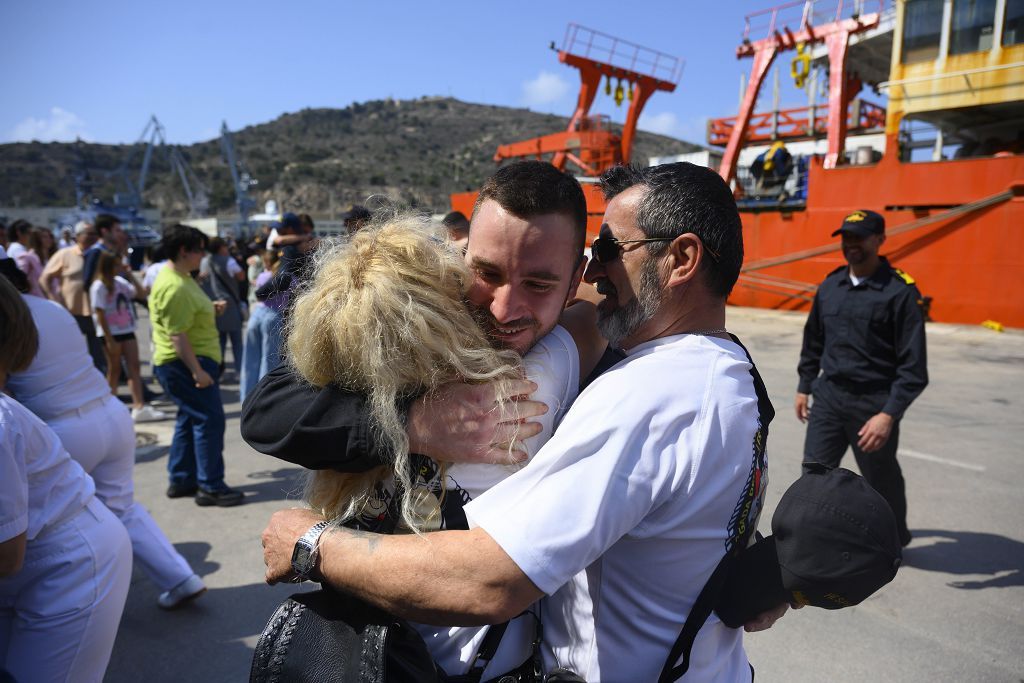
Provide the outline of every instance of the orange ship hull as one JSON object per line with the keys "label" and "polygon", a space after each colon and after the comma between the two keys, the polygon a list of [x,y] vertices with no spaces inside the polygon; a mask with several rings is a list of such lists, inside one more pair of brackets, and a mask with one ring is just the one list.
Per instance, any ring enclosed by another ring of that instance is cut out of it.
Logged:
{"label": "orange ship hull", "polygon": [[[844,262],[836,239],[830,236],[849,212],[866,207],[884,214],[889,233],[913,222],[927,223],[901,234],[891,234],[881,251],[892,263],[912,276],[923,294],[931,299],[930,315],[934,321],[975,324],[991,319],[1009,327],[1024,328],[1024,155],[904,164],[888,156],[875,165],[824,169],[819,158],[811,161],[806,209],[741,211],[744,228],[745,268],[729,302],[736,305],[792,310],[808,310],[815,286],[832,270]],[[584,184],[588,205],[588,234],[596,237],[606,205],[596,184]],[[470,216],[476,192],[452,195],[452,208]],[[957,207],[994,196],[992,204],[960,215],[947,215]],[[833,251],[790,260],[818,247]],[[789,261],[775,265],[765,265],[768,259]]]}
{"label": "orange ship hull", "polygon": [[[991,319],[1011,327],[1024,327],[1024,249],[1019,243],[1024,234],[1024,155],[921,163],[905,163],[884,159],[876,165],[824,169],[819,161],[811,164],[806,209],[792,212],[742,212],[745,246],[745,271],[729,302],[734,304],[767,308],[807,310],[811,291],[785,290],[770,283],[772,277],[817,285],[832,270],[845,262],[839,250],[765,268],[756,268],[757,262],[825,245],[838,245],[838,238],[830,237],[845,215],[861,207],[882,212],[890,232],[913,222],[927,223],[904,233],[891,235],[881,250],[892,263],[914,277],[921,292],[932,299],[930,314],[934,321],[975,324]],[[1010,191],[1013,195],[967,214],[940,217],[955,207]],[[760,273],[770,279],[756,281]],[[927,222],[929,216],[939,219]]]}

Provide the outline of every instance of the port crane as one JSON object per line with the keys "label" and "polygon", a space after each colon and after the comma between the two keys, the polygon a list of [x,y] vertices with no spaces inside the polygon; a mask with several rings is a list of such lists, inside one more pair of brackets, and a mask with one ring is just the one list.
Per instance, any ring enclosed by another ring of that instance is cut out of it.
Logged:
{"label": "port crane", "polygon": [[244,228],[248,225],[249,217],[256,205],[256,201],[249,196],[249,188],[258,184],[257,180],[253,178],[239,161],[233,143],[233,137],[226,122],[222,120],[221,135],[221,147],[224,158],[229,167],[235,192],[238,217],[236,224],[236,230],[241,234]]}
{"label": "port crane", "polygon": [[[208,189],[195,173],[177,146],[167,144],[165,129],[154,114],[149,120],[135,144],[131,148],[122,163],[114,173],[120,184],[120,191],[115,196],[115,204],[141,209],[143,202],[142,198],[154,152],[158,147],[165,152],[170,167],[180,180],[188,201],[190,218],[205,216],[209,209]],[[136,177],[132,172],[137,150],[144,144],[141,166]]]}

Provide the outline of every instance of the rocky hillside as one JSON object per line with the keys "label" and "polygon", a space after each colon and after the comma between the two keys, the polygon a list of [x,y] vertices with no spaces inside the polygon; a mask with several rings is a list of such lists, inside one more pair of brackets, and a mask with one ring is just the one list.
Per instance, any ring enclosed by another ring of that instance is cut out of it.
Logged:
{"label": "rocky hillside", "polygon": [[[259,203],[275,198],[283,208],[323,215],[342,210],[372,194],[385,194],[411,205],[442,212],[448,209],[448,193],[474,188],[495,168],[492,157],[497,145],[565,129],[566,118],[519,109],[466,103],[450,98],[427,97],[410,101],[381,100],[354,104],[344,109],[307,109],[234,133],[237,155],[258,183],[250,193]],[[35,143],[0,144],[0,206],[67,206],[75,204],[75,169],[88,168],[94,195],[109,201],[116,190],[115,170],[130,153],[134,154],[130,169],[136,175],[141,166],[142,146],[75,143]],[[208,188],[211,214],[234,212],[234,195],[229,170],[222,156],[219,138],[181,148],[185,158]],[[144,202],[171,217],[187,214],[186,195],[163,155],[155,153],[144,195]],[[683,153],[698,146],[672,138],[640,132],[634,145],[633,158],[644,163],[649,156]]]}

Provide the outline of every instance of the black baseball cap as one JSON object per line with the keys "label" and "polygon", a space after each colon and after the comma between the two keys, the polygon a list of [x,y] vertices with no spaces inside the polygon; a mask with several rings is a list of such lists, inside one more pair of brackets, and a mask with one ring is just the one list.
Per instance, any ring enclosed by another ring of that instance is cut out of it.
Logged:
{"label": "black baseball cap", "polygon": [[856,605],[894,579],[902,559],[901,545],[895,517],[888,503],[861,476],[842,468],[828,470],[821,468],[800,477],[783,495],[772,519],[772,534],[743,551],[737,559],[714,611],[727,626],[738,628],[754,617],[785,602],[835,609]]}
{"label": "black baseball cap", "polygon": [[832,233],[833,237],[845,233],[865,237],[871,235],[880,235],[885,233],[885,221],[883,216],[876,212],[868,210],[857,210],[846,216],[840,228]]}
{"label": "black baseball cap", "polygon": [[298,216],[290,211],[287,211],[281,215],[281,219],[273,221],[269,226],[277,230],[297,230],[302,227],[302,221],[300,221]]}
{"label": "black baseball cap", "polygon": [[349,210],[342,215],[342,220],[345,221],[357,220],[362,221],[368,221],[371,217],[371,212],[366,208],[360,205],[353,205]]}

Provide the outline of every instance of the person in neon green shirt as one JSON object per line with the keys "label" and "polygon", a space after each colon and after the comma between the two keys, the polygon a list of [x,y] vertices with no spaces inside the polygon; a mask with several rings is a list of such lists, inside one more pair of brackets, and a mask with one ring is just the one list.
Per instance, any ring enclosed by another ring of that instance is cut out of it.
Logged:
{"label": "person in neon green shirt", "polygon": [[226,507],[244,503],[244,494],[228,487],[224,481],[223,453],[225,418],[218,383],[221,355],[215,317],[225,303],[211,301],[190,275],[199,268],[208,238],[200,231],[189,226],[175,225],[164,230],[163,245],[171,262],[159,272],[149,297],[149,308],[155,348],[153,361],[155,374],[166,392],[179,408],[168,461],[170,483],[166,494],[172,498],[194,496],[197,505]]}

